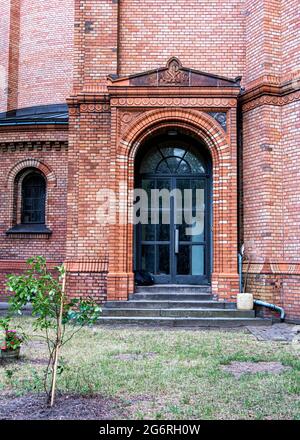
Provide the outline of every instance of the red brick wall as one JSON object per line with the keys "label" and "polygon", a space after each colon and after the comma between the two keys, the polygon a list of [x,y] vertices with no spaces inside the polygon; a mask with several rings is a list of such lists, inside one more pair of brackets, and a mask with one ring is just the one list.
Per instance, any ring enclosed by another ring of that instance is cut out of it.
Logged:
{"label": "red brick wall", "polygon": [[[6,209],[1,209],[0,222],[0,283],[1,295],[0,300],[5,300],[4,291],[4,285],[7,273],[19,273],[19,264],[22,263],[22,270],[24,261],[28,258],[35,255],[43,255],[49,263],[58,264],[64,261],[65,257],[66,223],[66,197],[67,175],[67,154],[66,147],[52,147],[46,146],[33,149],[25,147],[24,149],[5,149],[1,148],[2,163],[3,167],[0,173],[0,186],[6,189],[0,193],[0,205]],[[47,192],[47,207],[46,222],[48,227],[53,231],[50,237],[31,235],[29,239],[25,236],[5,235],[11,224],[12,205],[9,199],[10,195],[8,188],[6,190],[7,177],[7,171],[17,163],[24,158],[24,153],[32,158],[37,158],[43,162],[48,164],[54,171],[57,181],[56,186],[51,188],[48,185]]]}
{"label": "red brick wall", "polygon": [[273,258],[278,262],[282,260],[283,246],[282,222],[282,150],[280,142],[281,138],[281,108],[277,106],[262,106],[244,113],[243,124],[244,141],[243,146],[243,179],[244,201],[244,235],[247,255],[255,262],[263,262],[267,259]]}
{"label": "red brick wall", "polygon": [[300,152],[299,148],[300,142],[300,101],[298,101],[282,107],[282,142],[283,164],[283,196],[282,200],[283,204],[283,220],[284,258],[293,263],[300,263],[300,173]]}
{"label": "red brick wall", "polygon": [[[67,206],[67,132],[49,131],[33,132],[28,131],[20,132],[0,133],[1,140],[0,145],[1,162],[0,175],[0,185],[2,189],[0,193],[0,286],[2,294],[5,294],[4,286],[6,275],[13,272],[18,274],[24,267],[24,261],[34,255],[43,255],[48,261],[54,264],[63,262],[65,258],[65,253]],[[12,225],[15,200],[14,187],[14,179],[10,178],[15,167],[26,158],[35,159],[46,166],[51,174],[47,182],[46,223],[53,233],[50,237],[30,235],[30,239],[25,236],[15,235],[6,236],[6,232]],[[9,143],[13,139],[19,143]],[[4,300],[5,296],[1,295],[0,300]]]}
{"label": "red brick wall", "polygon": [[281,20],[281,36],[282,48],[281,52],[282,60],[282,73],[283,77],[289,78],[296,72],[298,72],[298,76],[299,78],[300,62],[299,39],[297,39],[297,35],[299,37],[300,27],[299,12],[299,0],[291,0],[288,2],[282,1],[281,4],[282,11]]}
{"label": "red brick wall", "polygon": [[82,88],[93,90],[99,85],[106,81],[107,75],[117,73],[118,65],[117,59],[118,55],[118,1],[114,0],[86,0],[83,2],[79,0],[75,0],[75,26],[74,41],[75,45],[74,50],[74,91],[79,90]]}
{"label": "red brick wall", "polygon": [[244,113],[243,180],[244,224],[244,236],[246,252],[251,261],[249,287],[256,297],[285,307],[289,318],[295,318],[300,316],[300,238],[299,234],[300,214],[300,198],[299,194],[300,180],[299,164],[300,156],[298,147],[300,139],[300,102],[296,101],[289,104],[272,106],[268,105],[258,107]]}
{"label": "red brick wall", "polygon": [[[107,188],[110,184],[111,151],[110,134],[110,112],[98,113],[88,113],[82,112],[80,120],[80,125],[73,131],[74,127],[71,128],[72,135],[69,145],[69,166],[68,199],[69,208],[68,225],[67,259],[72,259],[76,258],[87,259],[92,258],[96,259],[107,260],[108,252],[108,241],[107,239],[109,227],[105,227],[97,222],[97,211],[99,207],[97,200],[97,193],[103,187]],[[80,126],[80,141],[76,136],[73,140],[73,137]],[[77,151],[80,143],[80,153]]]}
{"label": "red brick wall", "polygon": [[7,87],[8,69],[9,47],[9,39],[10,17],[10,2],[7,0],[0,0],[0,12],[1,10],[0,19],[0,112],[6,111],[7,105]]}
{"label": "red brick wall", "polygon": [[81,296],[93,298],[93,300],[99,303],[103,303],[106,299],[107,281],[107,272],[92,274],[88,272],[81,272],[79,273],[68,273],[67,277],[68,293],[71,297],[74,296],[76,297]]}
{"label": "red brick wall", "polygon": [[246,63],[245,76],[244,80],[247,85],[251,82],[265,75],[280,75],[281,63],[281,0],[246,0],[246,9],[245,38],[244,42],[246,50]]}
{"label": "red brick wall", "polygon": [[[300,268],[299,261],[300,224],[299,209],[300,200],[298,196],[300,175],[298,166],[300,158],[298,150],[300,132],[299,117],[299,101],[292,91],[297,89],[299,74],[299,40],[297,36],[299,32],[299,1],[293,1],[289,3],[271,0],[249,1],[246,28],[246,73],[245,80],[247,87],[258,86],[263,82],[277,84],[292,79],[291,95],[283,98],[279,96],[273,98],[275,106],[271,104],[271,98],[263,97],[253,102],[252,110],[249,106],[243,116],[243,195],[244,237],[247,254],[251,260],[248,288],[256,297],[283,306],[291,319],[300,317],[299,293]],[[270,105],[260,105],[264,101]]]}
{"label": "red brick wall", "polygon": [[283,278],[282,284],[283,296],[283,306],[286,312],[288,318],[295,319],[299,321],[300,315],[300,275],[287,274]]}
{"label": "red brick wall", "polygon": [[18,100],[19,66],[20,58],[19,60],[20,44],[20,31],[21,9],[21,0],[11,0],[10,13],[9,45],[8,73],[7,110],[12,110],[18,108]]}
{"label": "red brick wall", "polygon": [[[227,76],[243,75],[244,85],[263,75],[289,75],[299,69],[300,57],[295,36],[299,30],[298,13],[298,0],[286,3],[279,0],[228,0],[176,1],[166,0],[159,6],[155,0],[124,0],[120,2],[109,0],[80,2],[75,0],[33,1],[10,0],[1,3],[1,26],[0,77],[6,77],[8,68],[10,13],[10,6],[20,2],[21,10],[19,52],[20,50],[18,92],[19,107],[64,101],[71,91],[73,51],[75,62],[75,85],[84,83],[90,88],[102,82],[108,74],[118,71],[124,75],[164,65],[170,55],[177,55],[185,65]],[[6,107],[5,87],[1,88],[0,110]],[[75,50],[73,50],[74,11],[75,7],[77,16],[75,22]],[[85,54],[83,47],[89,48]],[[120,20],[118,28],[118,15]]]}
{"label": "red brick wall", "polygon": [[[28,141],[31,137],[34,138],[34,133],[28,132],[19,137],[26,142],[20,142],[16,145],[0,142],[1,161],[0,178],[0,186],[2,190],[0,193],[0,204],[2,208],[0,214],[0,260],[19,260],[23,261],[33,255],[43,255],[48,259],[54,261],[63,261],[65,257],[66,221],[67,167],[67,147],[66,142],[55,141],[55,137],[59,137],[57,133],[48,134],[48,140],[41,140],[46,137],[47,132],[39,136],[39,141]],[[11,170],[26,158],[36,159],[47,166],[53,174],[51,182],[47,182],[47,198],[46,221],[47,225],[53,232],[50,238],[32,238],[28,239],[6,236],[6,231],[12,226],[13,196],[12,182],[9,178]],[[66,139],[66,132],[63,137]],[[53,140],[52,135],[55,136]]]}
{"label": "red brick wall", "polygon": [[300,101],[298,101],[282,107],[282,138],[283,160],[283,230],[284,252],[284,260],[292,264],[297,264],[297,270],[294,269],[297,275],[286,276],[283,284],[284,298],[284,302],[289,314],[300,317],[300,194],[299,190],[300,186],[300,153],[299,149],[300,141]]}
{"label": "red brick wall", "polygon": [[194,0],[190,1],[182,0],[165,0],[159,4],[154,0],[122,0],[120,11],[120,70],[122,74],[129,74],[162,66],[172,56],[179,57],[183,65],[197,69],[231,77],[244,74],[245,43],[244,38],[245,12],[245,0]]}
{"label": "red brick wall", "polygon": [[[274,274],[254,273],[249,275],[248,280],[248,290],[253,294],[255,299],[259,299],[284,308],[286,315],[286,319],[289,321],[299,321],[300,313],[300,276],[286,273],[284,274]],[[256,307],[258,313],[262,316],[274,317],[279,318],[280,314],[267,308],[261,307]]]}
{"label": "red brick wall", "polygon": [[[66,101],[71,91],[72,75],[74,70],[73,93],[85,90],[93,108],[93,93],[107,93],[106,78],[108,74],[132,74],[165,65],[168,57],[177,56],[185,66],[229,77],[243,75],[242,82],[247,92],[256,86],[275,84],[294,78],[294,91],[300,86],[297,78],[300,61],[297,37],[299,29],[299,0],[284,2],[277,0],[183,0],[158,2],[153,0],[84,0],[49,1],[0,0],[2,15],[0,19],[0,82],[1,109],[5,109],[7,83],[5,79],[9,66],[9,46],[8,29],[13,27],[9,19],[10,4],[21,2],[19,62],[17,88],[11,96],[18,96],[18,107]],[[8,211],[4,208],[0,225],[2,232],[0,258],[23,259],[34,251],[43,253],[47,258],[66,259],[71,264],[70,281],[72,289],[93,294],[100,300],[106,292],[107,263],[113,261],[118,252],[126,259],[130,253],[131,238],[120,240],[123,247],[109,256],[109,242],[118,245],[118,233],[95,222],[97,207],[97,191],[104,186],[114,187],[121,175],[115,175],[119,165],[123,174],[123,167],[116,162],[117,137],[123,123],[117,109],[102,108],[101,98],[92,110],[86,102],[72,109],[69,136],[69,152],[46,146],[24,147],[10,147],[2,153],[4,160],[0,169],[2,182],[9,168],[16,162],[27,157],[36,157],[46,161],[58,177],[59,185],[53,190],[56,195],[53,207],[53,236],[48,240],[34,240],[8,239],[4,234],[7,224]],[[280,87],[276,92],[263,90],[259,99],[274,97],[275,102],[258,102],[251,108],[243,109],[243,181],[244,237],[247,252],[252,262],[249,288],[259,297],[285,306],[290,317],[300,316],[298,280],[300,276],[299,197],[299,100],[291,102],[290,95],[279,97],[284,91]],[[48,131],[20,132],[14,130],[6,134],[0,131],[0,140],[13,141],[66,140],[66,132],[52,130],[51,136]],[[66,232],[66,201],[67,159],[69,168],[68,189],[68,227]],[[236,230],[228,232],[230,243],[226,245],[234,250]],[[235,161],[235,131],[231,135],[232,149],[230,153]],[[3,190],[0,197],[1,206],[7,206],[7,194]],[[233,167],[230,184],[234,184],[235,172]],[[86,261],[92,261],[93,270],[87,268]],[[122,270],[126,273],[130,271],[124,261]],[[236,259],[232,258],[228,265],[236,266]],[[121,276],[115,264],[115,277]],[[229,184],[225,179],[225,193]],[[125,276],[121,284],[129,282]],[[13,75],[9,84],[15,84]],[[67,232],[67,243],[65,252],[65,236]],[[146,110],[140,105],[140,113]]]}

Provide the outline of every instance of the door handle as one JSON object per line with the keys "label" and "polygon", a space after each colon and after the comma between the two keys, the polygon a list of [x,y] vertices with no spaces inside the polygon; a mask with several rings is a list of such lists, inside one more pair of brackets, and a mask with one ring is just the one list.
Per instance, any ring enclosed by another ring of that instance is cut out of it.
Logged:
{"label": "door handle", "polygon": [[176,228],[175,231],[175,253],[178,254],[179,252],[179,229]]}

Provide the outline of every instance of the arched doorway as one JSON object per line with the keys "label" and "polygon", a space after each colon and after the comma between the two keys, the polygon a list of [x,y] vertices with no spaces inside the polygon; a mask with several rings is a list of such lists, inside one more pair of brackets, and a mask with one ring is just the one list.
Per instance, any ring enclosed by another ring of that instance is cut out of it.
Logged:
{"label": "arched doorway", "polygon": [[[134,264],[136,270],[145,270],[153,274],[156,284],[210,284],[211,266],[211,187],[212,177],[210,157],[204,145],[192,136],[177,129],[169,128],[151,137],[141,146],[137,155],[135,165],[135,186],[139,192],[136,202],[140,203],[135,231]],[[141,205],[141,188],[147,196]]]}

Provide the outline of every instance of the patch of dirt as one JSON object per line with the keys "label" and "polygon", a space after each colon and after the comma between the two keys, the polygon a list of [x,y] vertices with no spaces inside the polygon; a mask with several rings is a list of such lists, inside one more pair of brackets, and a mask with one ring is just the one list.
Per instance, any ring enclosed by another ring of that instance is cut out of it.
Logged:
{"label": "patch of dirt", "polygon": [[10,396],[4,394],[0,394],[0,420],[105,420],[120,419],[125,417],[124,408],[124,404],[119,400],[105,398],[99,395],[85,396],[66,394],[61,394],[57,396],[56,402],[53,408],[48,408],[45,401],[45,395],[37,394],[28,394],[20,397]]}
{"label": "patch of dirt", "polygon": [[234,361],[227,365],[222,366],[223,370],[227,372],[232,373],[236,378],[240,378],[244,374],[266,373],[279,374],[286,371],[292,368],[288,366],[284,366],[281,362],[244,362]]}
{"label": "patch of dirt", "polygon": [[22,356],[18,359],[0,359],[0,367],[3,367],[16,365],[16,366],[20,364],[41,365],[42,365],[46,366],[48,362],[47,359],[39,358],[31,358]]}
{"label": "patch of dirt", "polygon": [[21,363],[33,365],[45,365],[45,367],[48,363],[48,360],[46,359],[38,358],[32,359],[34,358],[22,358],[17,362]]}
{"label": "patch of dirt", "polygon": [[47,346],[46,342],[37,340],[31,340],[27,342],[27,346],[31,349],[39,349],[47,347]]}
{"label": "patch of dirt", "polygon": [[[174,418],[174,415],[166,413],[166,407],[169,402],[165,400],[164,396],[157,394],[156,396],[150,395],[140,395],[131,397],[127,402],[128,404],[129,418],[133,420],[139,419],[148,420],[152,420],[155,414],[159,415],[163,414],[169,419]],[[179,404],[175,397],[172,400],[172,404],[175,405]]]}
{"label": "patch of dirt", "polygon": [[116,359],[124,361],[133,360],[141,360],[145,359],[154,358],[157,354],[153,352],[148,352],[150,353],[133,354],[135,353],[125,353],[113,356]]}

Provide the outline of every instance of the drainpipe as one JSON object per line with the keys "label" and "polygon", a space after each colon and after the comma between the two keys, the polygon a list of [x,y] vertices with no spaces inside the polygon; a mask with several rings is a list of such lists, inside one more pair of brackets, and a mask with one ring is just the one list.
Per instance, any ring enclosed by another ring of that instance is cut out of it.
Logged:
{"label": "drainpipe", "polygon": [[239,291],[240,293],[244,292],[243,285],[243,266],[244,248],[244,244],[242,244],[239,252],[238,253],[238,262],[239,280]]}
{"label": "drainpipe", "polygon": [[254,300],[254,304],[258,306],[262,306],[278,312],[280,313],[280,318],[281,322],[283,322],[285,318],[285,312],[283,308],[270,303],[265,302],[260,300]]}
{"label": "drainpipe", "polygon": [[[276,311],[280,313],[280,318],[281,322],[283,322],[285,318],[285,312],[283,308],[270,303],[265,302],[260,300],[254,300],[254,305],[265,307],[270,309],[271,310]],[[238,254],[238,258],[239,276],[239,285],[240,293],[244,292],[243,291],[243,276],[242,271],[243,263],[244,245],[242,245],[241,250]]]}
{"label": "drainpipe", "polygon": [[238,253],[238,259],[239,277],[239,292],[242,293],[243,291],[243,279],[242,268],[243,258],[242,253]]}

